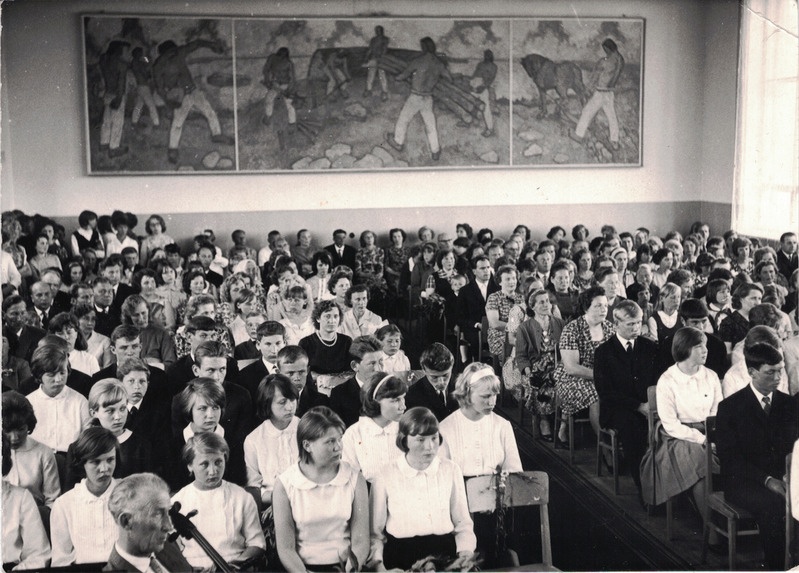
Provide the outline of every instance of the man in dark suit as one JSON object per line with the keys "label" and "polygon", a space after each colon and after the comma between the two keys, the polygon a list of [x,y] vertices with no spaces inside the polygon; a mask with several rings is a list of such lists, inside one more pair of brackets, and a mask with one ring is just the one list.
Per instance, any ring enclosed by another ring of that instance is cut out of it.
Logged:
{"label": "man in dark suit", "polygon": [[53,295],[52,302],[56,314],[62,312],[68,312],[71,307],[70,295],[61,289],[62,283],[62,272],[57,268],[51,268],[41,272],[41,281],[48,284]]}
{"label": "man in dark suit", "polygon": [[[182,391],[188,382],[198,377],[194,374],[195,358],[195,353],[199,345],[209,339],[215,331],[216,323],[212,318],[205,316],[195,316],[189,320],[185,327],[190,347],[190,353],[178,359],[176,363],[166,370],[166,384],[170,397],[174,396]],[[239,373],[237,361],[231,357],[227,357],[226,381],[234,381]]]}
{"label": "man in dark suit", "polygon": [[121,307],[126,298],[130,295],[135,293],[134,289],[130,286],[120,282],[121,281],[124,264],[121,255],[115,255],[108,256],[102,263],[100,267],[102,276],[108,279],[113,291],[113,297],[110,307],[112,316],[117,317],[121,317]]}
{"label": "man in dark suit", "polygon": [[383,357],[382,348],[379,340],[372,336],[361,336],[354,339],[350,348],[351,366],[356,375],[332,389],[330,399],[330,408],[340,416],[348,428],[357,422],[361,412],[361,390],[366,382],[370,379],[373,374],[382,370],[382,361]]}
{"label": "man in dark suit", "polygon": [[778,271],[789,281],[793,272],[799,268],[799,255],[796,250],[799,250],[799,244],[796,233],[792,232],[785,232],[780,238],[780,248],[777,253],[777,262]]}
{"label": "man in dark suit", "polygon": [[142,571],[191,572],[192,568],[176,545],[168,540],[173,527],[169,512],[172,505],[167,484],[159,477],[154,474],[134,474],[119,481],[112,492],[108,502],[108,508],[118,528],[118,537],[104,570],[138,573]]}
{"label": "man in dark suit", "polygon": [[15,356],[30,361],[33,353],[40,339],[45,336],[46,332],[42,329],[24,324],[24,319],[26,311],[26,304],[22,297],[18,295],[12,295],[2,300],[2,311],[4,327],[8,329],[16,335],[17,341]]}
{"label": "man in dark suit", "polygon": [[657,383],[659,371],[657,364],[658,348],[655,342],[640,336],[643,312],[635,302],[625,300],[618,303],[613,312],[615,335],[596,348],[594,363],[594,380],[600,399],[600,426],[617,429],[630,473],[640,493],[641,487],[639,467],[647,446],[647,390]]}
{"label": "man in dark suit", "polygon": [[260,358],[239,372],[236,382],[248,391],[253,403],[257,402],[259,385],[265,376],[277,373],[276,363],[279,351],[285,346],[285,327],[277,321],[267,321],[259,325],[256,332],[256,346],[260,353]]}
{"label": "man in dark suit", "polygon": [[158,448],[154,445],[168,435],[170,424],[170,402],[171,398],[164,385],[150,384],[151,368],[140,358],[125,359],[117,368],[116,374],[126,389],[128,397],[128,416],[125,424],[125,428],[144,438],[154,446],[153,453],[158,453],[164,448]]}
{"label": "man in dark suit", "polygon": [[716,431],[717,448],[727,499],[749,510],[757,521],[764,550],[767,569],[783,570],[785,544],[784,529],[786,484],[781,480],[785,472],[785,460],[799,434],[796,401],[776,389],[781,379],[784,361],[781,351],[769,344],[757,344],[745,350],[745,361],[752,380],[751,384],[723,400],[718,407]]}
{"label": "man in dark suit", "polygon": [[50,320],[61,311],[53,305],[53,294],[49,285],[41,280],[32,285],[30,291],[31,305],[30,309],[34,311],[41,321],[42,328],[46,330]]}
{"label": "man in dark suit", "polygon": [[93,295],[93,299],[96,321],[94,330],[103,335],[110,337],[114,329],[121,324],[121,313],[115,314],[112,305],[114,298],[114,291],[110,281],[103,276],[99,276],[92,282]]}
{"label": "man in dark suit", "polygon": [[474,279],[459,290],[457,301],[457,321],[462,333],[469,345],[469,361],[477,361],[479,356],[480,334],[482,321],[485,316],[485,307],[488,296],[493,293],[498,291],[499,287],[491,277],[491,265],[487,256],[479,256],[472,259],[471,263]]}
{"label": "man in dark suit", "polygon": [[454,364],[454,357],[447,347],[440,343],[433,343],[422,352],[420,363],[425,376],[411,385],[405,397],[406,408],[421,407],[429,408],[440,422],[458,408],[458,402],[449,394],[449,385]]}
{"label": "man in dark suit", "polygon": [[356,249],[348,245],[343,244],[347,236],[347,232],[341,229],[336,229],[333,234],[334,243],[325,247],[325,249],[331,256],[333,270],[336,266],[345,265],[354,270],[356,266]]}
{"label": "man in dark suit", "polygon": [[[140,331],[138,327],[128,324],[117,326],[111,334],[110,351],[115,358],[115,362],[94,374],[92,378],[95,382],[108,378],[118,378],[117,366],[128,359],[141,359],[141,352]],[[150,366],[150,384],[160,389],[166,389],[166,379],[163,371]]]}
{"label": "man in dark suit", "polygon": [[[678,311],[680,319],[685,326],[695,327],[706,334],[708,354],[705,365],[719,376],[719,380],[723,380],[724,376],[729,368],[726,347],[721,339],[712,331],[707,307],[704,301],[694,298],[690,298],[683,301]],[[664,369],[674,363],[669,351],[667,365],[662,365]],[[672,339],[670,338],[663,342],[669,350],[671,347]]]}
{"label": "man in dark suit", "polygon": [[279,373],[289,378],[299,394],[297,409],[295,415],[300,418],[310,409],[317,406],[329,406],[329,397],[319,392],[310,374],[308,365],[309,361],[307,353],[299,346],[290,345],[282,348],[278,353],[276,365]]}

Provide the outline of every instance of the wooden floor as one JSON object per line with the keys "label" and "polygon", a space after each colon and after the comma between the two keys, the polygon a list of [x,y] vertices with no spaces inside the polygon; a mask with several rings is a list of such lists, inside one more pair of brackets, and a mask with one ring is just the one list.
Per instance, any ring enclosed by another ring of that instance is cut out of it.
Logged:
{"label": "wooden floor", "polygon": [[[685,497],[675,500],[671,542],[667,540],[665,506],[658,509],[654,515],[648,515],[639,503],[634,483],[626,472],[620,478],[620,494],[614,493],[612,476],[603,468],[602,477],[596,476],[596,440],[588,424],[578,425],[574,466],[569,464],[568,450],[555,449],[553,444],[533,439],[530,414],[525,415],[520,426],[518,408],[509,406],[505,408],[498,407],[497,412],[513,422],[525,470],[543,470],[549,473],[553,488],[561,487],[564,493],[559,497],[563,507],[558,507],[558,496],[554,494],[549,506],[552,518],[553,556],[554,565],[563,570],[728,570],[726,554],[720,555],[708,552],[707,563],[701,564],[702,522]],[[762,552],[758,537],[739,537],[736,570],[761,570]],[[569,519],[557,519],[562,514],[569,515]]]}

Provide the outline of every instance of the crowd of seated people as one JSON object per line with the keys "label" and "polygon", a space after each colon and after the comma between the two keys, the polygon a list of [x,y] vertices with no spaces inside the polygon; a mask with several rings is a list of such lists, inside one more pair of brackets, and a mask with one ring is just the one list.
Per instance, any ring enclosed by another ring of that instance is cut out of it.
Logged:
{"label": "crowd of seated people", "polygon": [[[404,229],[390,229],[385,247],[371,229],[361,232],[358,248],[346,244],[347,232],[337,228],[330,245],[318,249],[308,228],[298,232],[295,246],[275,230],[260,251],[248,245],[245,230],[233,231],[233,247],[225,253],[210,229],[192,238],[193,248],[184,251],[166,233],[166,221],[156,214],[146,220],[144,237],[136,236],[137,217],[117,210],[107,217],[84,211],[73,234],[46,217],[15,212],[3,213],[3,435],[12,465],[4,468],[3,495],[16,505],[4,520],[3,560],[21,568],[103,562],[114,549],[117,530],[108,502],[119,480],[143,472],[160,475],[186,510],[202,510],[197,526],[231,564],[255,567],[331,570],[347,562],[376,569],[406,567],[425,555],[447,554],[458,568],[479,552],[490,566],[498,564],[492,523],[468,513],[462,480],[500,470],[515,472],[523,469],[510,423],[492,412],[502,387],[536,415],[538,437],[560,448],[568,444],[568,418],[586,410],[594,430],[616,427],[643,503],[659,503],[687,490],[701,514],[704,507],[705,418],[725,411],[721,404],[741,392],[769,390],[765,368],[776,382],[767,394],[799,394],[797,233],[783,233],[776,249],[731,231],[717,238],[700,222],[684,237],[674,230],[659,238],[643,228],[621,233],[606,225],[595,238],[585,225],[575,225],[570,236],[559,225],[539,239],[521,224],[506,238],[462,222],[452,234],[420,228],[413,243]],[[656,440],[647,438],[647,388],[656,385],[660,423]],[[178,542],[190,565],[201,568],[211,564],[198,543]],[[667,479],[653,484],[642,469],[654,464]],[[725,444],[721,471],[731,467],[735,444]],[[419,352],[407,340],[422,332]],[[562,425],[553,427],[555,408],[560,408]]]}

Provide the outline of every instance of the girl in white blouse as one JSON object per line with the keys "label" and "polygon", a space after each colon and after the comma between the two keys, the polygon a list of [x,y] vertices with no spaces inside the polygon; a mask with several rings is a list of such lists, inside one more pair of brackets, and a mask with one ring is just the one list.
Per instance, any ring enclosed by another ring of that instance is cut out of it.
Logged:
{"label": "girl in white blouse", "polygon": [[452,459],[460,468],[465,477],[493,474],[498,467],[507,472],[522,472],[522,466],[514,434],[510,423],[493,412],[500,387],[500,381],[492,367],[484,363],[474,362],[469,365],[457,379],[453,395],[458,401],[460,408],[441,422],[440,431],[449,448]]}
{"label": "girl in white blouse", "polygon": [[[213,432],[200,432],[188,439],[182,453],[182,458],[193,477],[194,481],[180,490],[171,500],[181,502],[181,511],[185,513],[197,510],[197,514],[192,519],[198,530],[227,562],[234,567],[248,561],[258,560],[265,552],[265,542],[255,501],[249,493],[239,486],[223,479],[230,449],[224,439]],[[195,568],[213,568],[213,561],[194,540],[181,540],[184,558]]]}
{"label": "girl in white blouse", "polygon": [[463,477],[456,463],[437,455],[442,441],[435,416],[427,408],[417,407],[406,412],[400,419],[396,443],[402,455],[384,467],[373,482],[370,501],[372,516],[370,560],[378,572],[393,568],[409,569],[415,562],[428,556],[446,555],[457,560],[449,566],[449,570],[460,570],[462,563],[472,557],[476,544],[472,521],[469,513]]}
{"label": "girl in white blouse", "polygon": [[676,362],[659,379],[656,392],[658,413],[662,426],[654,452],[654,463],[660,467],[661,474],[654,484],[654,503],[659,504],[673,496],[690,489],[700,515],[704,515],[705,498],[704,491],[706,438],[705,433],[705,421],[707,417],[716,415],[718,405],[722,398],[721,384],[715,372],[704,366],[708,354],[705,334],[694,327],[683,327],[675,333],[672,348],[672,354]]}
{"label": "girl in white blouse", "polygon": [[378,329],[375,335],[381,342],[383,353],[383,368],[386,373],[397,373],[411,371],[410,362],[403,350],[401,349],[402,337],[400,329],[395,324],[389,324]]}
{"label": "girl in white blouse", "polygon": [[100,370],[99,364],[97,358],[92,354],[87,351],[88,345],[81,332],[77,318],[68,313],[64,312],[59,314],[52,318],[48,326],[48,332],[57,336],[67,341],[69,345],[69,359],[70,367],[83,373],[92,376]]}
{"label": "girl in white blouse", "polygon": [[74,564],[106,562],[117,537],[117,528],[108,509],[108,501],[116,481],[112,476],[115,468],[118,446],[117,440],[109,430],[99,427],[90,427],[83,431],[74,445],[74,469],[86,476],[74,488],[55,500],[51,515],[52,566],[57,567]]}
{"label": "girl in white blouse", "polygon": [[405,395],[407,391],[407,385],[402,379],[384,372],[376,372],[364,386],[362,392],[362,415],[358,422],[348,428],[344,433],[342,459],[355,468],[360,470],[364,478],[371,483],[384,465],[401,456],[402,452],[395,445],[400,420],[405,410]]}
{"label": "girl in white blouse", "polygon": [[342,438],[345,427],[341,419],[329,408],[320,406],[310,409],[299,422],[297,437],[300,460],[278,477],[273,494],[273,504],[277,550],[283,566],[290,572],[311,570],[318,571],[335,571],[343,564],[348,572],[353,567],[352,554],[359,565],[366,563],[369,547],[369,515],[366,482],[359,472],[341,460]]}
{"label": "girl in white blouse", "polygon": [[295,415],[299,397],[294,386],[289,378],[280,374],[266,376],[259,386],[257,403],[258,415],[265,421],[246,437],[244,444],[244,453],[247,476],[247,486],[257,488],[265,505],[271,505],[274,486],[277,476],[299,460],[299,454],[296,437],[299,420]]}

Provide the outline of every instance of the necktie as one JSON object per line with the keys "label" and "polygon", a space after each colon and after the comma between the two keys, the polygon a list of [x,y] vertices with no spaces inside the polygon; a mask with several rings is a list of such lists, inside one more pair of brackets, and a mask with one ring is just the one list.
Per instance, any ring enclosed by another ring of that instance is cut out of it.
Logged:
{"label": "necktie", "polygon": [[766,396],[762,398],[763,409],[766,415],[769,415],[771,407],[771,402],[769,397],[767,396]]}
{"label": "necktie", "polygon": [[626,351],[628,355],[633,353],[633,345],[631,341],[628,341],[626,347]]}
{"label": "necktie", "polygon": [[439,394],[443,404],[445,406],[447,405],[446,394],[444,391],[439,391]]}

